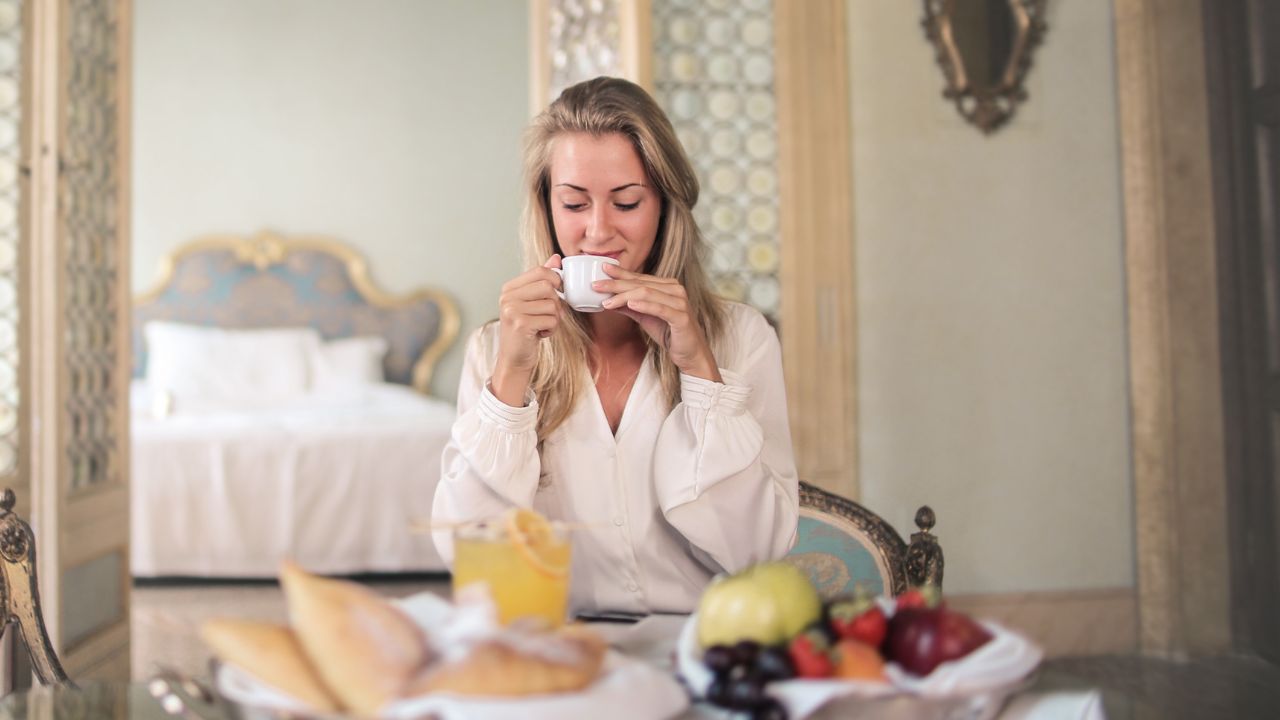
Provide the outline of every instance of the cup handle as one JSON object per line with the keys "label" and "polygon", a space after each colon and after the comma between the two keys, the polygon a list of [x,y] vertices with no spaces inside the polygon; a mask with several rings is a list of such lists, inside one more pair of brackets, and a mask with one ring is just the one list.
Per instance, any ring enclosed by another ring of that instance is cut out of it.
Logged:
{"label": "cup handle", "polygon": [[[563,270],[559,268],[549,268],[561,278],[562,284],[563,288]],[[556,295],[563,301],[567,301],[563,292],[559,290],[555,290]]]}

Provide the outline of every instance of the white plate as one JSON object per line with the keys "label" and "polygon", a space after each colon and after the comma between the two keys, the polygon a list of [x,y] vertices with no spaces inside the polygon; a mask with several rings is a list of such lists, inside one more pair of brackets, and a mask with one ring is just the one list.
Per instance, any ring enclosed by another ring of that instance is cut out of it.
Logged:
{"label": "white plate", "polygon": [[[579,692],[511,698],[468,697],[439,693],[387,704],[378,717],[385,720],[433,717],[442,720],[562,720],[566,718],[607,717],[611,720],[649,720],[669,718],[681,713],[690,703],[687,694],[671,674],[611,650],[607,655],[601,676],[589,687]],[[236,667],[222,664],[215,678],[215,686],[218,693],[234,705],[242,717],[273,715],[296,716],[305,706]],[[469,620],[461,620],[452,605],[428,592],[397,602],[432,638],[447,638]]]}

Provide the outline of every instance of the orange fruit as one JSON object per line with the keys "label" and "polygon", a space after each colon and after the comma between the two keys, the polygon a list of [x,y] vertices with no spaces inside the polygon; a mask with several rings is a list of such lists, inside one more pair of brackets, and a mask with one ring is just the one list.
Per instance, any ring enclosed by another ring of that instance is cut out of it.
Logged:
{"label": "orange fruit", "polygon": [[834,653],[836,661],[834,672],[834,678],[879,681],[886,681],[884,672],[885,662],[875,647],[851,639],[844,639],[836,644]]}
{"label": "orange fruit", "polygon": [[513,508],[504,515],[504,523],[509,540],[534,569],[550,577],[565,577],[568,572],[568,556],[564,549],[565,541],[559,537],[546,518],[529,509]]}

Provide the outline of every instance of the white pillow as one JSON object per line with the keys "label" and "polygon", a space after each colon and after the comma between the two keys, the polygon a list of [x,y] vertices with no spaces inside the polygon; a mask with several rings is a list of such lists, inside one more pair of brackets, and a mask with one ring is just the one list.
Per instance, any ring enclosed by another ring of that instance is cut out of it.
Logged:
{"label": "white pillow", "polygon": [[172,412],[177,413],[262,409],[306,394],[310,387],[311,359],[320,343],[319,332],[310,328],[235,330],[158,321],[151,321],[144,326],[147,354],[146,380],[152,393],[168,393],[172,399]]}
{"label": "white pillow", "polygon": [[362,336],[332,340],[318,345],[312,364],[313,391],[321,393],[336,389],[347,389],[385,382],[383,360],[388,350],[388,343],[384,338],[375,336]]}

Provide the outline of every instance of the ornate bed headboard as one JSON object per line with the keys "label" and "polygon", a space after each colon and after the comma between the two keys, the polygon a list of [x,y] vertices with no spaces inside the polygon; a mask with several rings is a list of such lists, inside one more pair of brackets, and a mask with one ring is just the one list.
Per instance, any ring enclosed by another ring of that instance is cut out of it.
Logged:
{"label": "ornate bed headboard", "polygon": [[310,326],[316,328],[325,339],[367,335],[386,337],[389,348],[383,364],[387,380],[427,392],[435,361],[457,336],[459,317],[451,298],[439,291],[425,289],[403,295],[390,295],[371,282],[364,259],[355,251],[331,239],[315,237],[284,237],[266,231],[252,237],[214,236],[197,239],[178,248],[161,263],[161,278],[155,287],[134,300],[132,336],[135,378],[144,375],[147,354],[141,329],[148,320],[164,320],[230,328],[249,328]]}

